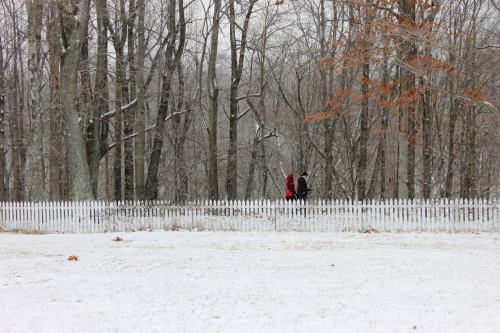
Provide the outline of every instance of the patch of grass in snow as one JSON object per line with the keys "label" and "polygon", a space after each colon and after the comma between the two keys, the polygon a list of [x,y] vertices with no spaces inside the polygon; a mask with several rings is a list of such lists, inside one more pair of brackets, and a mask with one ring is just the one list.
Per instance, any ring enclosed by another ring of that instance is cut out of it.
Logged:
{"label": "patch of grass in snow", "polygon": [[31,229],[17,229],[19,228],[13,229],[6,229],[0,228],[0,233],[7,233],[20,234],[37,235],[41,235],[46,234],[45,232],[37,230]]}

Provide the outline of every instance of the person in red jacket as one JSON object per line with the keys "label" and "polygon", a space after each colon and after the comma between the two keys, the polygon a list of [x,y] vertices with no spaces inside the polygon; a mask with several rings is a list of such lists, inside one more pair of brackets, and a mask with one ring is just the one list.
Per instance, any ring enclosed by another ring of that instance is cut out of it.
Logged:
{"label": "person in red jacket", "polygon": [[296,194],[294,182],[294,178],[293,173],[290,173],[287,177],[286,182],[286,186],[285,199],[288,200],[295,200],[296,198]]}

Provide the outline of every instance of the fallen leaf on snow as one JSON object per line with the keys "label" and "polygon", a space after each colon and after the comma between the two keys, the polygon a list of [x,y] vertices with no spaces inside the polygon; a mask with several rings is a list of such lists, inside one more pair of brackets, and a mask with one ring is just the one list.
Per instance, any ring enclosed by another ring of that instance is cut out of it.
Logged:
{"label": "fallen leaf on snow", "polygon": [[70,255],[72,256],[69,256],[67,260],[72,261],[77,261],[78,259],[78,257],[74,255]]}

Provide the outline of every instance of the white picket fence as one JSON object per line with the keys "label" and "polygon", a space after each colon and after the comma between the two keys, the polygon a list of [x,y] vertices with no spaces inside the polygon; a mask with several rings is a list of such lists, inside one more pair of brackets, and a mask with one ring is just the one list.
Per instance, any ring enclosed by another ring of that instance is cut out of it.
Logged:
{"label": "white picket fence", "polygon": [[86,233],[155,230],[260,231],[324,231],[409,232],[413,231],[438,232],[500,232],[500,202],[479,200],[451,200],[444,199],[428,201],[391,200],[362,202],[341,200],[333,201],[311,201],[305,202],[291,201],[207,201],[178,205],[162,201],[146,202],[52,202],[34,203],[30,202],[10,203],[0,203],[0,230],[39,233]]}

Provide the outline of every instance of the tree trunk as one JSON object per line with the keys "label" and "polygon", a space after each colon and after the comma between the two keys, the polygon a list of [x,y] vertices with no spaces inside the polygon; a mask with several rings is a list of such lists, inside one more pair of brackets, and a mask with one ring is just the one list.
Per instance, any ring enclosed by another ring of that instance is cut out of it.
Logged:
{"label": "tree trunk", "polygon": [[360,152],[358,164],[358,184],[357,188],[358,196],[358,200],[364,200],[366,195],[367,154],[368,146],[368,97],[369,84],[368,84],[370,69],[370,64],[366,61],[370,61],[366,59],[363,65],[363,80],[362,84],[361,91],[363,98],[361,109],[360,120],[360,138],[359,142],[360,148]]}
{"label": "tree trunk", "polygon": [[[175,198],[176,202],[184,203],[188,200],[189,180],[187,175],[185,155],[185,143],[187,136],[187,134],[191,124],[191,114],[190,112],[191,108],[189,102],[187,106],[184,100],[185,96],[184,83],[184,75],[182,67],[182,63],[179,62],[177,74],[179,83],[178,92],[177,114],[173,116],[173,123],[175,136],[174,141],[175,176],[176,177]],[[186,115],[184,117],[178,112],[182,112],[187,111]],[[182,118],[184,119],[182,123]]]}
{"label": "tree trunk", "polygon": [[[136,70],[134,60],[135,62],[135,36],[134,31],[136,12],[135,0],[129,0],[128,26],[127,35],[128,33],[127,43],[128,47],[127,54],[128,69],[129,69],[127,102],[130,103],[136,98]],[[133,140],[125,140],[124,143],[124,196],[126,200],[134,200],[134,161]],[[134,133],[134,123],[135,105],[131,109],[124,113],[124,136],[127,137]]]}
{"label": "tree trunk", "polygon": [[165,51],[166,65],[166,72],[162,75],[163,87],[162,85],[161,99],[156,122],[156,128],[150,160],[146,182],[145,195],[146,199],[151,200],[156,198],[158,193],[158,173],[163,145],[163,140],[165,128],[165,124],[169,111],[169,107],[171,95],[173,75],[175,70],[180,63],[184,50],[186,39],[186,25],[183,0],[178,0],[179,22],[180,32],[177,50],[176,47],[177,36],[176,31],[176,0],[170,0],[169,15],[169,30],[170,40]]}
{"label": "tree trunk", "polygon": [[431,102],[431,95],[430,88],[427,83],[422,80],[420,81],[424,91],[421,98],[422,114],[422,122],[423,144],[422,148],[423,164],[423,199],[430,199],[431,195],[432,188],[431,177],[431,161],[432,155],[431,137],[432,125]]}
{"label": "tree trunk", "polygon": [[96,0],[97,30],[97,53],[94,95],[92,120],[88,127],[87,158],[88,156],[90,173],[92,184],[92,190],[95,197],[97,197],[97,192],[99,176],[99,166],[103,153],[103,142],[106,138],[108,128],[101,120],[102,115],[108,112],[108,103],[109,97],[107,77],[108,61],[108,51],[107,47],[108,41],[107,33],[108,29],[107,0]]}
{"label": "tree trunk", "polygon": [[382,82],[381,105],[381,136],[379,145],[380,163],[380,198],[383,199],[387,198],[386,187],[387,182],[386,177],[386,146],[387,142],[388,120],[388,109],[386,103],[388,99],[388,84],[389,78],[388,59],[388,52],[387,47],[384,47],[384,57],[382,62],[383,66]]}
{"label": "tree trunk", "polygon": [[75,14],[70,17],[66,18],[72,21],[72,31],[69,33],[68,44],[64,53],[64,63],[62,68],[61,81],[61,102],[64,113],[64,134],[68,157],[68,161],[70,184],[70,197],[74,200],[90,200],[94,199],[91,187],[91,183],[90,174],[85,151],[85,143],[83,137],[77,110],[78,98],[77,85],[79,64],[80,65],[82,43],[86,37],[86,23],[89,13],[90,0],[79,0],[75,8],[68,12]]}
{"label": "tree trunk", "polygon": [[[231,46],[231,76],[230,99],[229,132],[229,142],[228,157],[226,177],[226,192],[228,200],[233,200],[237,199],[238,167],[238,159],[237,155],[238,149],[238,95],[240,82],[242,75],[245,55],[247,36],[251,14],[256,0],[250,0],[241,34],[241,40],[238,45],[236,38],[236,20],[234,0],[230,0],[229,5],[230,44]],[[238,54],[239,47],[239,56]]]}
{"label": "tree trunk", "polygon": [[214,200],[219,200],[218,179],[217,132],[218,104],[219,88],[218,88],[216,76],[216,67],[218,48],[218,38],[220,26],[221,4],[221,0],[214,0],[214,13],[212,27],[209,58],[208,60],[207,81],[207,86],[209,102],[208,109],[208,177],[209,199]]}
{"label": "tree trunk", "polygon": [[461,198],[476,198],[476,111],[474,106],[471,106],[467,111],[466,117],[465,140],[465,168],[463,178],[464,179],[463,184],[461,191]]}
{"label": "tree trunk", "polygon": [[361,92],[362,96],[360,120],[359,156],[357,175],[358,181],[357,192],[358,200],[364,200],[366,196],[367,170],[368,154],[368,137],[369,95],[369,91],[371,49],[371,33],[372,15],[370,6],[365,6],[365,16],[364,29],[362,39],[362,57],[363,61],[362,66],[362,73]]}
{"label": "tree trunk", "polygon": [[[465,139],[464,168],[462,168],[462,176],[463,180],[460,192],[462,198],[476,198],[476,140],[477,126],[476,119],[477,113],[476,106],[471,103],[467,103],[466,108],[464,129],[465,131]],[[474,8],[474,12],[471,19],[471,26],[469,34],[466,37],[465,48],[466,46],[465,83],[466,90],[476,90],[478,85],[477,72],[477,15],[477,9],[479,6]]]}
{"label": "tree trunk", "polygon": [[[432,128],[431,91],[430,82],[425,82],[422,77],[419,82],[424,92],[421,94],[422,120],[422,127],[423,143],[422,147],[423,165],[423,195],[424,199],[430,199],[432,194],[432,177],[431,173],[432,161],[432,137],[431,139]],[[432,35],[433,31],[433,25],[436,13],[439,9],[439,5],[437,5],[426,20],[429,26],[429,35]],[[426,58],[432,58],[432,46],[429,41],[425,41],[424,56]],[[432,74],[428,69],[426,75],[429,81]],[[440,1],[435,2],[439,4]]]}
{"label": "tree trunk", "polygon": [[[330,199],[333,197],[332,189],[333,179],[333,159],[334,121],[330,120],[325,120],[323,124],[324,136],[325,143],[323,149],[324,160],[323,181],[323,198]],[[327,100],[331,93],[333,87],[332,78],[333,68],[327,69],[320,69],[321,88],[320,92],[321,104],[321,108],[322,112],[328,113],[329,111],[326,106]],[[321,0],[319,4],[320,5],[319,20],[320,45],[321,59],[325,59],[329,53],[327,50],[329,47],[327,43],[326,31],[327,21],[325,13],[325,0]]]}
{"label": "tree trunk", "polygon": [[[408,139],[407,132],[405,128],[407,121],[408,114],[400,104],[398,120],[398,151],[397,168],[396,187],[395,185],[396,197],[399,199],[404,199],[408,198]],[[400,86],[400,90],[402,89]],[[401,96],[401,90],[400,93]]]}
{"label": "tree trunk", "polygon": [[54,2],[52,2],[50,8],[49,16],[47,26],[47,33],[46,37],[48,46],[50,85],[50,104],[49,115],[50,129],[49,140],[50,144],[49,153],[49,184],[50,200],[55,201],[63,198],[65,182],[65,178],[64,166],[65,156],[63,142],[61,105],[59,100],[61,55],[58,44],[58,35],[57,30],[58,20],[57,9]]}
{"label": "tree trunk", "polygon": [[123,99],[123,92],[126,88],[125,81],[125,70],[124,66],[122,44],[120,45],[115,45],[116,57],[116,76],[115,99],[115,134],[114,161],[113,165],[114,173],[114,194],[115,200],[122,200],[122,169],[123,125],[123,113],[122,109]]}
{"label": "tree trunk", "polygon": [[41,75],[40,71],[41,59],[40,55],[42,23],[43,3],[38,0],[26,0],[26,6],[28,13],[28,67],[30,74],[29,87],[29,103],[31,114],[32,129],[31,134],[31,146],[32,154],[30,162],[31,187],[29,193],[29,197],[31,201],[42,201],[45,199],[44,182],[45,178],[44,174],[43,153],[43,129],[42,124],[43,114],[41,106]]}
{"label": "tree trunk", "polygon": [[248,172],[247,182],[246,187],[244,200],[248,200],[252,198],[252,194],[254,190],[254,185],[255,169],[257,162],[257,156],[259,144],[259,131],[260,133],[259,129],[257,133],[255,139],[254,137],[251,153],[251,157]]}
{"label": "tree trunk", "polygon": [[[128,88],[126,82],[126,65],[124,57],[124,49],[127,36],[127,20],[125,6],[125,1],[120,1],[119,6],[116,10],[114,25],[109,25],[116,56],[115,57],[115,102],[114,137],[115,141],[113,158],[114,200],[123,200],[123,195],[122,191],[123,185],[122,171],[123,153],[123,114],[122,107],[124,103],[127,103]],[[107,6],[102,8],[107,11]]]}
{"label": "tree trunk", "polygon": [[377,149],[377,153],[375,162],[370,183],[370,184],[367,191],[366,196],[367,199],[373,199],[375,196],[377,181],[380,171],[382,153],[381,155],[381,151],[383,150],[382,145],[382,138],[379,142]]}
{"label": "tree trunk", "polygon": [[[449,112],[448,149],[448,156],[445,186],[444,196],[447,198],[451,198],[453,194],[454,162],[455,164],[455,131],[456,123],[458,112],[460,106],[460,102],[456,100],[454,96],[451,96],[450,97],[450,107]],[[455,90],[455,86],[453,82],[454,78],[450,78],[450,90],[453,95]]]}
{"label": "tree trunk", "polygon": [[5,109],[6,93],[4,64],[3,49],[3,43],[1,35],[0,38],[0,201],[6,201],[8,198],[7,188],[5,183],[6,177],[5,149],[5,126],[4,122],[5,118]]}
{"label": "tree trunk", "polygon": [[169,111],[169,106],[171,94],[172,71],[169,71],[170,75],[164,76],[162,82],[163,80],[161,95],[161,100],[158,112],[158,116],[156,124],[154,140],[148,170],[145,188],[145,198],[148,200],[152,200],[157,198],[158,190],[158,172],[163,144],[163,138],[165,130],[165,121]]}
{"label": "tree trunk", "polygon": [[137,6],[138,24],[137,31],[138,47],[136,60],[137,62],[136,83],[137,91],[136,120],[135,127],[137,134],[135,144],[135,172],[136,194],[136,200],[144,200],[144,182],[145,176],[144,172],[145,146],[145,112],[144,108],[145,98],[144,68],[145,54],[145,11],[145,0],[138,0]]}
{"label": "tree trunk", "polygon": [[13,179],[13,190],[9,199],[12,201],[24,201],[24,177],[22,176],[23,160],[22,154],[23,146],[23,133],[22,120],[23,116],[22,109],[22,102],[19,95],[23,95],[18,91],[20,90],[19,73],[19,66],[18,68],[19,58],[18,29],[16,15],[12,15],[13,25],[13,47],[12,52],[13,56],[12,69],[12,73],[13,77],[11,82],[10,113],[10,139],[12,147],[11,175]]}
{"label": "tree trunk", "polygon": [[[418,100],[415,85],[415,74],[405,67],[415,59],[417,52],[415,40],[411,35],[416,25],[416,13],[415,8],[416,4],[416,0],[399,0],[399,6],[400,12],[399,23],[406,35],[405,39],[401,43],[400,59],[405,64],[400,69],[400,114],[401,112],[400,123],[399,157],[398,182],[398,197],[414,199],[415,193],[415,156],[416,140],[418,132],[416,127],[417,117],[415,105]],[[402,139],[402,129],[406,134],[406,138]]]}

